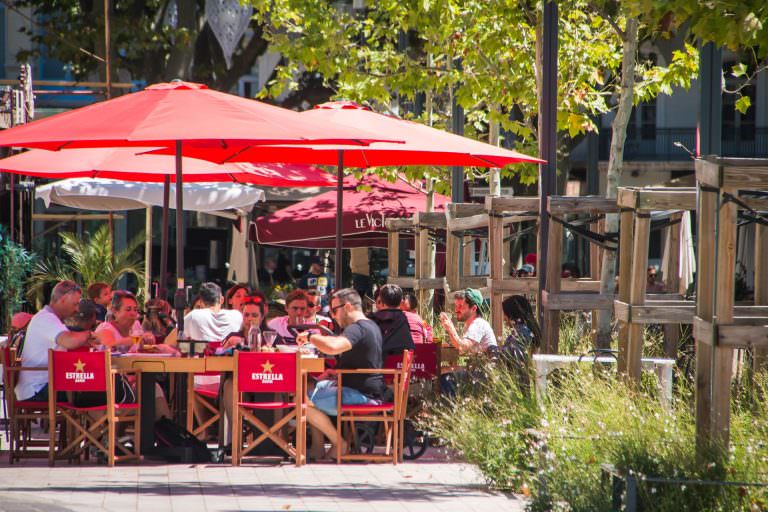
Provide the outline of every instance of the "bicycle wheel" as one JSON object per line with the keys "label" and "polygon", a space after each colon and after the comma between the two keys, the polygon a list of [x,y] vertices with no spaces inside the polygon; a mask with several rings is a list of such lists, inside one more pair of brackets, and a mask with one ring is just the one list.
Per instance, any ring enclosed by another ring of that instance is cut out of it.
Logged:
{"label": "bicycle wheel", "polygon": [[407,420],[404,423],[403,452],[403,459],[408,460],[415,460],[422,456],[426,451],[429,444],[429,438],[426,432],[416,429],[413,425],[411,421]]}
{"label": "bicycle wheel", "polygon": [[378,428],[376,424],[362,423],[356,423],[355,426],[356,431],[357,443],[353,450],[357,453],[369,454],[373,452],[375,448],[375,439]]}

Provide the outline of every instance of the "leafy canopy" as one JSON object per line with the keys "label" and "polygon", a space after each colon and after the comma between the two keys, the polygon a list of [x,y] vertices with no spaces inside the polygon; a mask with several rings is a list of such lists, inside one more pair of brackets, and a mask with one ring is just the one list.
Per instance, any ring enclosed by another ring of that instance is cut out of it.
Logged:
{"label": "leafy canopy", "polygon": [[[355,10],[322,0],[275,0],[271,2],[254,2],[258,17],[265,25],[265,38],[286,58],[265,95],[274,95],[299,87],[296,78],[302,68],[322,75],[337,97],[376,104],[376,109],[397,111],[396,100],[416,101],[421,93],[432,102],[433,108],[422,113],[419,120],[444,128],[449,124],[452,93],[466,112],[465,133],[476,138],[487,138],[489,123],[498,122],[505,131],[504,142],[533,155],[537,144],[537,100],[536,35],[541,9],[537,2],[502,0],[386,0],[367,3],[367,9]],[[582,0],[559,1],[559,78],[557,123],[562,148],[566,153],[586,132],[598,130],[592,119],[613,109],[613,97],[618,93],[622,40],[617,30],[625,23],[614,2],[604,2],[608,7],[596,10],[594,2]],[[665,67],[646,64],[638,72],[644,84],[636,100],[671,92],[673,86],[689,84],[697,69],[696,53],[689,47]],[[438,186],[448,187],[447,170],[409,170],[417,178],[427,173],[438,179]],[[523,182],[535,182],[535,167],[523,167]]]}

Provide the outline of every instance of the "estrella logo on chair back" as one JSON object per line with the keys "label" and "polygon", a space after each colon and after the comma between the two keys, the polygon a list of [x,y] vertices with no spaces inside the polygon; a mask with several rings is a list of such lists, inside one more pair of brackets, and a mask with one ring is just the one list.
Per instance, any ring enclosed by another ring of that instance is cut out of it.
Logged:
{"label": "estrella logo on chair back", "polygon": [[64,391],[106,391],[106,358],[104,352],[75,352],[53,351],[54,384],[57,390]]}
{"label": "estrella logo on chair back", "polygon": [[294,392],[296,385],[296,353],[247,353],[241,352],[238,356],[238,391],[243,392]]}

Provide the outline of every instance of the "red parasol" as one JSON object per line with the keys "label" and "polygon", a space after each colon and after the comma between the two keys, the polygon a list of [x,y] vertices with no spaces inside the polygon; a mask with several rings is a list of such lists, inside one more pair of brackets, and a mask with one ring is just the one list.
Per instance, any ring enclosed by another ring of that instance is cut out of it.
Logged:
{"label": "red parasol", "polygon": [[[30,176],[54,179],[87,177],[149,182],[163,182],[166,176],[175,183],[175,161],[173,156],[142,153],[156,148],[81,148],[58,151],[32,150],[0,160],[0,171]],[[183,182],[206,182],[229,181],[262,186],[283,187],[331,187],[336,185],[336,177],[317,167],[300,164],[263,164],[244,162],[237,162],[219,165],[206,160],[183,157]]]}
{"label": "red parasol", "polygon": [[[182,147],[187,142],[205,143],[223,147],[235,142],[239,144],[326,143],[363,144],[375,140],[390,140],[371,135],[364,129],[332,126],[325,122],[308,120],[298,113],[236,96],[210,90],[204,85],[177,81],[171,83],[157,84],[138,92],[64,113],[0,132],[0,146],[13,146],[33,148],[54,149],[83,147],[174,146],[176,177],[176,183],[183,183]],[[175,305],[179,313],[179,330],[183,330],[181,310],[185,307],[183,250],[176,250],[177,290]],[[184,247],[182,216],[177,214],[176,244],[178,248]],[[176,202],[178,210],[183,210],[182,186],[176,187]]]}
{"label": "red parasol", "polygon": [[[427,194],[400,180],[391,183],[375,176],[367,176],[361,181],[350,178],[345,181],[343,196],[344,209],[342,221],[342,233],[346,247],[361,247],[380,246],[387,241],[384,223],[387,218],[397,218],[410,217],[416,212],[423,210]],[[262,244],[317,248],[334,247],[336,230],[337,208],[336,191],[330,191],[259,218],[251,226],[250,237]],[[435,210],[442,210],[451,198],[436,193],[434,198]],[[358,190],[360,183],[370,186],[370,191]]]}

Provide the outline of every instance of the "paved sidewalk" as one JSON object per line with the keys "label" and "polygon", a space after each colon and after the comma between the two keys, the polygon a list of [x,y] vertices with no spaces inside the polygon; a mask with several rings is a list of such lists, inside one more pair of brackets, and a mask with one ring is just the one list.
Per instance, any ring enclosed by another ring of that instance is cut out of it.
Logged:
{"label": "paved sidewalk", "polygon": [[50,469],[44,461],[30,460],[8,467],[7,454],[2,453],[0,463],[0,511],[138,511],[145,512],[170,511],[357,511],[372,512],[397,510],[426,512],[523,511],[525,503],[517,497],[487,490],[478,471],[472,466],[429,457],[429,453],[417,462],[408,462],[396,466],[389,464],[312,464],[299,468],[287,464],[275,465],[261,464],[235,468],[223,465],[159,465],[146,461],[139,465],[121,465],[110,469],[105,466],[60,464]]}

